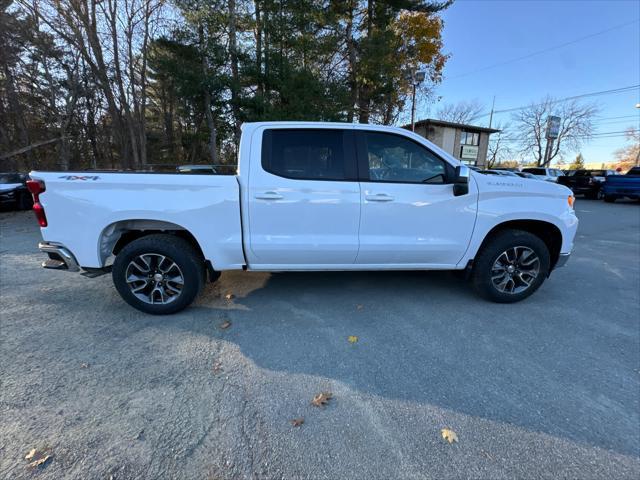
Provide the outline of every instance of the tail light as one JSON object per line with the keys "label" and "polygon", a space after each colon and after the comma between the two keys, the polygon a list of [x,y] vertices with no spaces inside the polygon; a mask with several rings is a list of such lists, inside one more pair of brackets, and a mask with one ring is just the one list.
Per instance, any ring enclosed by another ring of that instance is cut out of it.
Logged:
{"label": "tail light", "polygon": [[42,205],[39,200],[39,195],[44,192],[46,189],[44,181],[38,180],[28,180],[26,183],[29,191],[33,197],[33,210],[39,223],[40,227],[46,227],[48,225],[44,209]]}

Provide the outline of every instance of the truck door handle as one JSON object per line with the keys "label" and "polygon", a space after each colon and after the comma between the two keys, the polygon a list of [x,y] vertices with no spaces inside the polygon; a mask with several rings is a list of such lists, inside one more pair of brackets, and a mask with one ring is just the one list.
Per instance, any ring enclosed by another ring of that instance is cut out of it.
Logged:
{"label": "truck door handle", "polygon": [[256,200],[257,199],[264,200],[279,200],[284,198],[284,197],[276,192],[272,191],[268,191],[263,193],[255,195]]}
{"label": "truck door handle", "polygon": [[388,195],[384,193],[378,193],[380,194],[372,195],[365,195],[365,200],[369,201],[382,202],[387,202],[392,201],[395,199],[393,197]]}

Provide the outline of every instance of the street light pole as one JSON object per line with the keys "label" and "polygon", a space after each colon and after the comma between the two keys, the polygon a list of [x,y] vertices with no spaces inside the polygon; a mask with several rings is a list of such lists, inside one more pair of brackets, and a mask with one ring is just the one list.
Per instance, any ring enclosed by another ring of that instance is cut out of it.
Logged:
{"label": "street light pole", "polygon": [[[640,167],[640,145],[638,149],[638,153],[636,156],[636,167]],[[640,108],[640,103],[636,103],[636,108]],[[638,132],[639,137],[640,136],[640,132]],[[640,138],[638,141],[640,142]]]}
{"label": "street light pole", "polygon": [[415,132],[415,102],[416,90],[416,86],[415,82],[412,82],[412,99],[411,120],[411,126],[412,132]]}
{"label": "street light pole", "polygon": [[419,71],[412,71],[410,77],[412,85],[412,96],[411,119],[411,126],[412,132],[415,132],[415,111],[416,87],[425,80],[426,72],[417,70]]}

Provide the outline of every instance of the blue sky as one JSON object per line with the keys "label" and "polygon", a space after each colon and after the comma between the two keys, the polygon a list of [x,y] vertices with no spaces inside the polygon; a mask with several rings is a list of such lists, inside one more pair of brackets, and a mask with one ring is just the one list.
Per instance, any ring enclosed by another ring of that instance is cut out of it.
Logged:
{"label": "blue sky", "polygon": [[[436,87],[435,93],[445,103],[477,99],[490,109],[494,94],[497,110],[516,107],[535,102],[548,94],[559,98],[640,84],[640,0],[635,0],[456,0],[453,6],[443,13],[445,25],[443,34],[445,49],[451,56],[445,68],[443,83]],[[618,132],[630,127],[640,128],[640,110],[634,107],[640,100],[640,89],[626,92],[583,99],[598,104],[601,110],[596,121],[598,132]],[[630,143],[623,137],[594,139],[580,148],[587,162],[605,162],[613,160],[613,151]],[[569,42],[629,22],[633,23],[552,51],[506,65],[477,72],[481,68]],[[430,116],[427,108],[421,108],[418,118]],[[493,120],[509,120],[509,114],[496,115]],[[432,116],[440,104],[430,106]],[[486,117],[474,123],[482,124],[488,121]]]}

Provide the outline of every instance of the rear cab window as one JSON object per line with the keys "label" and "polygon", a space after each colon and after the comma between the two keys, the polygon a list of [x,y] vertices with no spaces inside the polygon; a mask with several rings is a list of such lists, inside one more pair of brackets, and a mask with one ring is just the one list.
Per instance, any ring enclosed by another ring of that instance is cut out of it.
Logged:
{"label": "rear cab window", "polygon": [[357,180],[355,148],[352,131],[345,129],[268,129],[263,132],[261,161],[263,169],[271,174],[290,179],[326,181],[334,181]]}

